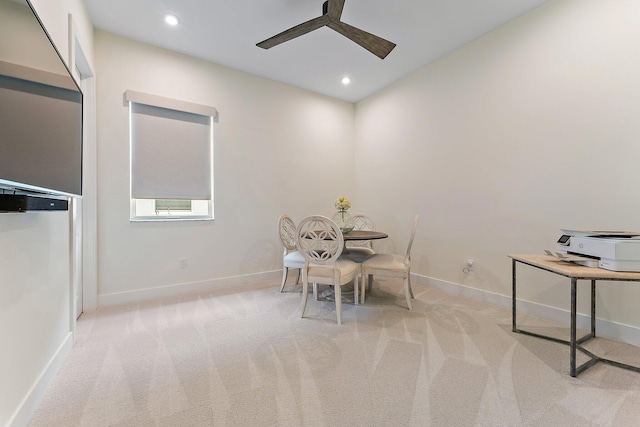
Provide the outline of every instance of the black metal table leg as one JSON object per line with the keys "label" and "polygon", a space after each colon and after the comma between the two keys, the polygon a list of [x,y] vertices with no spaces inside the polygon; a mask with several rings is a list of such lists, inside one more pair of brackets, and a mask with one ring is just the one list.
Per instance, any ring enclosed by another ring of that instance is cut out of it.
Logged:
{"label": "black metal table leg", "polygon": [[591,283],[591,330],[592,338],[595,338],[596,334],[596,302],[595,304],[596,296],[596,280],[592,278]]}
{"label": "black metal table leg", "polygon": [[577,278],[571,278],[571,309],[570,342],[570,377],[576,377],[576,331],[577,299]]}
{"label": "black metal table leg", "polygon": [[512,258],[512,332],[517,332],[516,321],[516,260]]}

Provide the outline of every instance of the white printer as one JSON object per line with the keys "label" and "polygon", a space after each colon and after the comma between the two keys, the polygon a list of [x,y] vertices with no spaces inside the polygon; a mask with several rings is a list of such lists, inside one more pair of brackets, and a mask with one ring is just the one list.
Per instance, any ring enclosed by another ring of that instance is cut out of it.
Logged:
{"label": "white printer", "polygon": [[[615,271],[640,272],[640,232],[616,231],[596,231],[562,230],[562,234],[557,241],[559,251],[566,254],[590,258],[598,261],[597,266],[604,269]],[[595,266],[595,262],[586,262],[582,265]]]}

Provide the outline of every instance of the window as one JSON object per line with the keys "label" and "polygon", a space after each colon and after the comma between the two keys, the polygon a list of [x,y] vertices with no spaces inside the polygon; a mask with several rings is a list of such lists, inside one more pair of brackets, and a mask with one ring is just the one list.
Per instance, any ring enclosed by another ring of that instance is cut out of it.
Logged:
{"label": "window", "polygon": [[192,210],[192,200],[155,200],[155,211],[166,211],[170,213],[172,211],[179,211],[183,212]]}
{"label": "window", "polygon": [[127,90],[124,100],[129,103],[130,121],[130,173],[131,221],[203,219],[213,219],[213,123],[217,121],[217,112],[214,108]]}

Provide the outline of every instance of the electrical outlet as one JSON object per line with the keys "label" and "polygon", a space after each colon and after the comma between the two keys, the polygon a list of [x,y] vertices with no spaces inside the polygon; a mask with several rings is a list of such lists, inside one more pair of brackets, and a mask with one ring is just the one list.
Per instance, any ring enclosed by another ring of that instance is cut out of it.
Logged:
{"label": "electrical outlet", "polygon": [[185,269],[187,268],[188,263],[186,258],[182,258],[179,260],[179,264],[180,268]]}

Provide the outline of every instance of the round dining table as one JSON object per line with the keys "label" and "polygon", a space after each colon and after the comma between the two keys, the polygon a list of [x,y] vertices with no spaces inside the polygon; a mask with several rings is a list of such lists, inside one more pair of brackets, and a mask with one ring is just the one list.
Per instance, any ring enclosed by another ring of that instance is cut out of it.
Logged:
{"label": "round dining table", "polygon": [[344,248],[342,253],[344,254],[349,253],[347,247],[346,242],[351,241],[374,240],[386,238],[389,236],[385,233],[377,231],[359,230],[353,230],[348,233],[342,235],[345,242]]}
{"label": "round dining table", "polygon": [[389,236],[385,233],[377,231],[361,230],[353,230],[343,235],[344,241],[361,240],[371,240],[387,238]]}

